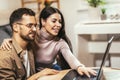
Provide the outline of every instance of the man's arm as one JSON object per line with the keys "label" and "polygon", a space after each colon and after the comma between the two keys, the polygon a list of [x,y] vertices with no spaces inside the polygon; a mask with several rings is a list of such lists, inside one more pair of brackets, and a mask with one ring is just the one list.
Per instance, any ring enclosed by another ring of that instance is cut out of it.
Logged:
{"label": "man's arm", "polygon": [[50,75],[54,75],[59,73],[59,71],[52,69],[46,68],[41,71],[33,75],[26,80],[38,80],[40,77]]}
{"label": "man's arm", "polygon": [[0,80],[2,79],[6,80],[7,79],[11,80],[15,80],[15,75],[16,77],[14,70],[13,72],[13,67],[11,58],[9,57],[9,53],[8,55],[5,51],[1,51],[0,49]]}

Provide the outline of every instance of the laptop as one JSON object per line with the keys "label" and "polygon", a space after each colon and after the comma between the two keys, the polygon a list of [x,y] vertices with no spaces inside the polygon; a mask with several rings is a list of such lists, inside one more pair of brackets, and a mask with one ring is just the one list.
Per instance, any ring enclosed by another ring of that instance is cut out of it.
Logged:
{"label": "laptop", "polygon": [[85,75],[82,76],[78,74],[76,70],[71,70],[64,76],[62,80],[101,80],[103,72],[102,68],[103,68],[104,65],[109,52],[112,42],[114,38],[114,36],[112,36],[109,40],[104,54],[101,65],[99,69],[93,69],[97,72],[97,76],[90,75],[92,76],[89,78]]}

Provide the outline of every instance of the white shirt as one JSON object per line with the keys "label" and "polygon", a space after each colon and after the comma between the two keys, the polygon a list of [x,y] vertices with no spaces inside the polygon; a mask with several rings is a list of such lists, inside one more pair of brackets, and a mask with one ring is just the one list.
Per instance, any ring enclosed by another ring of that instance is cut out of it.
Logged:
{"label": "white shirt", "polygon": [[26,50],[24,55],[23,56],[24,62],[23,62],[27,73],[27,77],[31,76],[30,75],[30,65],[28,55],[28,51]]}

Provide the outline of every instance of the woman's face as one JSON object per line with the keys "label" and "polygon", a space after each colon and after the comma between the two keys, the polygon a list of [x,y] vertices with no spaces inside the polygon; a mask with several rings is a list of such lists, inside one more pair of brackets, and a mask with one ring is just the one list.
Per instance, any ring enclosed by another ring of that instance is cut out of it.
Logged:
{"label": "woman's face", "polygon": [[62,23],[60,14],[56,13],[55,13],[51,15],[45,20],[42,20],[42,24],[44,29],[45,29],[45,31],[54,36],[57,36],[59,32],[59,30],[60,30],[62,26],[61,21]]}

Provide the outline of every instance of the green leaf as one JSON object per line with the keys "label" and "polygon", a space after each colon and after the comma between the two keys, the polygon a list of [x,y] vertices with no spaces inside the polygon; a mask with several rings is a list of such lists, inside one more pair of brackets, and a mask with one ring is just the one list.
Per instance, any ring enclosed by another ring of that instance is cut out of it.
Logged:
{"label": "green leaf", "polygon": [[88,2],[90,6],[94,7],[98,7],[99,5],[103,5],[107,3],[103,0],[87,0],[87,2]]}

